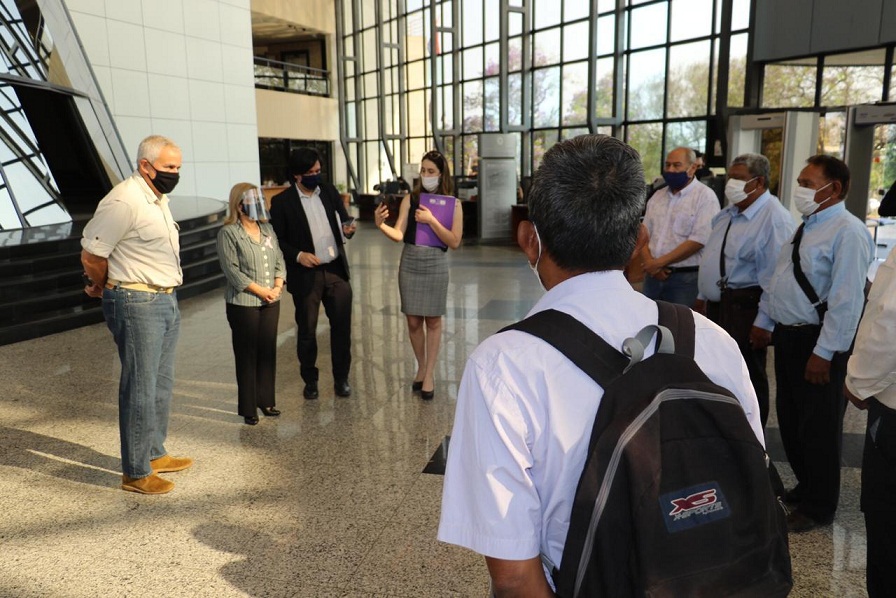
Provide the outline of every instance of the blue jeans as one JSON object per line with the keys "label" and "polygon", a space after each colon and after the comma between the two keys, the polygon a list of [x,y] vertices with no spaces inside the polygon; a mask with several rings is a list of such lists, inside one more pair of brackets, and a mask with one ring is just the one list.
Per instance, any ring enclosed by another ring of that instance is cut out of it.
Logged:
{"label": "blue jeans", "polygon": [[119,389],[119,419],[123,474],[131,478],[142,478],[152,474],[150,460],[167,455],[163,444],[167,436],[169,413],[174,379],[175,349],[179,334],[180,318],[176,294],[154,293],[115,288],[103,290],[103,310],[106,322],[116,342],[121,363],[121,373]]}
{"label": "blue jeans", "polygon": [[698,291],[697,285],[698,273],[694,272],[674,272],[664,281],[660,281],[646,274],[642,291],[645,296],[655,300],[662,300],[672,303],[693,307],[697,297]]}

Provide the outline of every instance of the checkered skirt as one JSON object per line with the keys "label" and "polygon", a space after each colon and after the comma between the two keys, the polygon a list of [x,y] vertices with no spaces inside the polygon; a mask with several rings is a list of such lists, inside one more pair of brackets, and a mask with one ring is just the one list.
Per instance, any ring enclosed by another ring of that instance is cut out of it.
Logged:
{"label": "checkered skirt", "polygon": [[399,287],[401,302],[401,311],[406,314],[420,316],[441,316],[446,313],[447,291],[449,276],[447,253],[438,248],[404,243],[399,269]]}

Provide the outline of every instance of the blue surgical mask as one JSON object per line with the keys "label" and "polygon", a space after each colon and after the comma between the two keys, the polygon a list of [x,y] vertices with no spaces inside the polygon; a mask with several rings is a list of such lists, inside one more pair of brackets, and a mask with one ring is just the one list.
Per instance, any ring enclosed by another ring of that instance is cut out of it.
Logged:
{"label": "blue surgical mask", "polygon": [[663,178],[671,190],[677,191],[685,187],[688,183],[690,178],[687,171],[679,172],[668,172],[664,171],[662,174]]}

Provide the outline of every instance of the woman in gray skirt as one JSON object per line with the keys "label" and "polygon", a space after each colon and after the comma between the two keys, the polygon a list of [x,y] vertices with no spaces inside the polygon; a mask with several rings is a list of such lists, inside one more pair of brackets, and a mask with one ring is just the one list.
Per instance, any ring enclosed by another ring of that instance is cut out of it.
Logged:
{"label": "woman in gray skirt", "polygon": [[[421,398],[428,401],[434,397],[434,368],[440,345],[442,328],[442,317],[446,311],[448,273],[447,248],[456,249],[461,244],[463,224],[461,203],[453,198],[453,212],[450,227],[446,227],[426,205],[421,205],[421,193],[450,197],[454,191],[447,160],[438,151],[430,151],[421,158],[420,179],[411,193],[403,199],[394,227],[387,225],[388,209],[384,202],[378,206],[375,213],[375,225],[388,237],[396,242],[404,242],[399,269],[399,286],[402,312],[406,315],[410,339],[417,363],[417,370],[412,386],[413,391],[421,393]],[[433,235],[419,235],[417,229],[420,224],[427,225]],[[450,203],[442,202],[451,210]]]}

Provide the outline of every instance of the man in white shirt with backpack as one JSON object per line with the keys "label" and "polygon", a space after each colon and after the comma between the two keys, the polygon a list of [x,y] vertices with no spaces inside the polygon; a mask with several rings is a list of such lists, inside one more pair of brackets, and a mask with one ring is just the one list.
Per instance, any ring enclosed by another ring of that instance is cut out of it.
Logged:
{"label": "man in white shirt with backpack", "polygon": [[[526,333],[513,330],[487,338],[470,356],[462,379],[448,457],[438,538],[485,555],[495,596],[553,596],[550,566],[559,566],[570,523],[570,510],[587,454],[590,434],[604,392],[601,386],[550,345]],[[517,236],[531,269],[546,292],[529,314],[554,309],[572,315],[615,348],[646,326],[657,323],[657,304],[631,288],[621,272],[634,251],[644,199],[642,166],[639,153],[615,138],[588,134],[552,146],[534,176],[529,199],[530,220],[521,224]],[[738,347],[728,334],[705,318],[695,314],[695,361],[712,382],[731,391],[742,407],[749,426],[759,444],[765,447],[757,400]]]}

